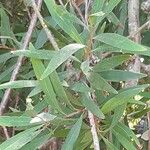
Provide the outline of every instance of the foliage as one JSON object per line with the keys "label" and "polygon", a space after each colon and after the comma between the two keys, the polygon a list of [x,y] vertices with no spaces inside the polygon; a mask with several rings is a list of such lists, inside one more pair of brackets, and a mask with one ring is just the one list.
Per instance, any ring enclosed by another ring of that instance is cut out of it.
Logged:
{"label": "foliage", "polygon": [[[127,13],[127,4],[126,0],[94,0],[87,13],[83,3],[79,7],[83,14],[87,15],[83,21],[81,17],[70,2],[65,1],[63,6],[53,0],[44,0],[42,8],[42,12],[45,22],[52,33],[60,49],[59,51],[55,51],[39,22],[38,21],[27,50],[19,49],[22,43],[21,39],[26,33],[27,28],[21,25],[29,22],[28,17],[22,18],[32,6],[19,0],[21,8],[26,6],[26,10],[20,12],[19,8],[9,11],[8,2],[3,2],[0,6],[1,17],[0,36],[1,41],[0,48],[0,100],[2,98],[6,88],[12,88],[9,107],[4,115],[0,117],[0,126],[13,127],[13,133],[11,138],[6,141],[4,135],[0,134],[0,149],[6,150],[29,149],[38,149],[44,142],[53,137],[59,138],[63,142],[62,146],[62,150],[76,150],[93,149],[93,140],[91,132],[91,126],[88,116],[88,111],[94,114],[101,149],[119,150],[124,149],[131,150],[135,150],[143,145],[143,149],[146,149],[146,142],[140,138],[137,138],[138,131],[134,127],[135,123],[145,116],[150,108],[146,105],[150,98],[149,87],[149,79],[145,73],[136,73],[125,70],[133,54],[138,54],[143,57],[145,63],[149,63],[150,49],[147,41],[150,36],[145,36],[142,40],[142,44],[135,43],[126,36],[128,32],[126,15]],[[25,56],[24,61],[16,81],[9,81],[12,72],[18,56]],[[139,85],[134,87],[124,88],[125,81],[139,79]],[[141,23],[148,18],[141,11]],[[19,10],[20,16],[13,14]],[[147,126],[145,125],[142,133],[147,130]],[[144,31],[144,35],[149,34],[149,31]],[[16,3],[11,1],[10,4],[13,3],[13,8]]]}

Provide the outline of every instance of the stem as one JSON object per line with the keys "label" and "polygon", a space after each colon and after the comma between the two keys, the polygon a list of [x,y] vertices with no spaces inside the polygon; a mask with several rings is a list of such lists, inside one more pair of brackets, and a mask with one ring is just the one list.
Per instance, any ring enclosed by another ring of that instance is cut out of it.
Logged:
{"label": "stem", "polygon": [[88,15],[89,5],[88,0],[85,0],[85,18],[86,24],[88,27]]}
{"label": "stem", "polygon": [[99,140],[98,137],[96,127],[94,116],[90,111],[88,111],[88,115],[91,127],[91,131],[93,139],[94,149],[95,150],[100,150]]}
{"label": "stem", "polygon": [[[94,150],[100,150],[100,148],[98,136],[96,128],[96,124],[94,115],[89,111],[88,112],[88,117],[90,122],[91,128],[92,137],[93,137]],[[91,94],[89,93],[90,98],[91,96]]]}
{"label": "stem", "polygon": [[81,18],[81,19],[85,24],[85,20],[81,11],[74,1],[75,0],[71,0],[71,2],[73,6],[76,10]]}
{"label": "stem", "polygon": [[[34,12],[32,16],[28,30],[24,39],[23,42],[22,47],[21,45],[20,49],[25,50],[27,48],[31,38],[31,36],[37,21],[37,14]],[[1,102],[0,105],[0,115],[2,115],[3,114],[6,107],[8,103],[8,101],[11,91],[10,87],[9,89],[6,90],[3,97]],[[16,79],[22,64],[23,58],[25,57],[21,56],[20,56],[17,61],[15,68],[11,76],[10,81],[15,81]],[[42,0],[38,0],[37,4],[39,5],[37,7],[39,10],[42,4]]]}
{"label": "stem", "polygon": [[[147,113],[147,117],[148,129],[148,150],[150,150],[150,112]],[[147,105],[149,108],[150,106],[150,102],[148,100]]]}
{"label": "stem", "polygon": [[58,45],[55,40],[51,32],[48,28],[44,21],[44,19],[37,8],[36,4],[34,0],[32,0],[32,5],[35,12],[38,17],[39,20],[42,26],[45,31],[46,34],[50,42],[54,48],[55,50],[59,51],[59,49]]}
{"label": "stem", "polygon": [[138,34],[142,32],[140,31],[142,31],[150,25],[150,20],[145,23],[134,32],[130,35],[127,37],[132,38]]}
{"label": "stem", "polygon": [[10,137],[8,131],[6,127],[2,127],[6,138],[7,139],[11,138]]}
{"label": "stem", "polygon": [[62,1],[63,0],[59,0],[59,2],[64,8],[64,5]]}

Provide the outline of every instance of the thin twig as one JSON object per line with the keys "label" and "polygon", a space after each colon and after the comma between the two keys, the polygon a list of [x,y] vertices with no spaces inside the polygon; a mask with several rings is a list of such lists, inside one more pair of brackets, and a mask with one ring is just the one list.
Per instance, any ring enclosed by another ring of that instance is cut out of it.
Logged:
{"label": "thin twig", "polygon": [[81,110],[79,110],[70,114],[66,116],[64,117],[66,118],[70,118],[83,112],[85,109]]}
{"label": "thin twig", "polygon": [[2,127],[5,135],[6,139],[9,139],[10,138],[7,128],[4,126]]}
{"label": "thin twig", "polygon": [[73,6],[76,10],[81,18],[81,19],[85,24],[85,20],[82,13],[80,9],[74,1],[75,0],[71,0],[71,2]]}
{"label": "thin twig", "polygon": [[54,48],[54,49],[58,51],[59,49],[58,45],[55,40],[54,37],[51,32],[48,28],[44,21],[44,19],[37,8],[36,4],[34,0],[32,0],[32,5],[34,10],[37,15],[40,22],[43,28],[44,29],[47,36],[47,37]]}
{"label": "thin twig", "polygon": [[1,45],[0,43],[0,50],[3,49],[9,51],[15,51],[17,49],[9,47],[5,45]]}
{"label": "thin twig", "polygon": [[[147,113],[147,117],[148,129],[148,150],[150,150],[150,112]],[[150,107],[150,101],[148,102],[147,103],[148,107]]]}
{"label": "thin twig", "polygon": [[90,122],[91,128],[92,137],[93,137],[94,150],[100,150],[99,140],[98,137],[96,127],[94,116],[89,110],[88,113],[88,117]]}
{"label": "thin twig", "polygon": [[[25,50],[27,48],[31,38],[32,33],[36,24],[37,18],[37,14],[34,12],[32,16],[28,30],[24,39],[23,42],[22,47],[21,45],[20,49]],[[2,115],[3,114],[8,102],[9,97],[11,92],[11,89],[10,88],[6,90],[2,99],[0,106],[0,115]],[[20,56],[17,61],[15,68],[11,76],[10,81],[15,81],[19,72],[20,68],[22,64],[23,58],[23,56]],[[42,0],[38,0],[37,4],[39,5],[37,7],[39,10],[42,4]]]}
{"label": "thin twig", "polygon": [[59,0],[59,2],[64,8],[64,5],[62,1],[63,0]]}
{"label": "thin twig", "polygon": [[88,16],[89,4],[88,0],[85,0],[85,18],[86,24],[88,27]]}
{"label": "thin twig", "polygon": [[150,20],[145,23],[134,32],[130,35],[129,34],[128,38],[131,38],[135,36],[140,33],[142,32],[140,31],[142,31],[150,25]]}
{"label": "thin twig", "polygon": [[[89,111],[88,112],[88,117],[90,122],[91,128],[92,137],[93,137],[94,150],[100,150],[100,148],[98,136],[96,128],[95,118],[93,114]],[[91,96],[91,94],[89,93],[90,98]]]}
{"label": "thin twig", "polygon": [[83,4],[84,2],[84,0],[74,0],[77,6],[79,6]]}

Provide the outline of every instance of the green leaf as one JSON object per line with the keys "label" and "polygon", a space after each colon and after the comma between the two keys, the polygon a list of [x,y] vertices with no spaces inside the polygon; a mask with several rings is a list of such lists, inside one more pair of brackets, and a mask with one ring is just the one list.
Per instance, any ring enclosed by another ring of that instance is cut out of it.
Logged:
{"label": "green leaf", "polygon": [[67,136],[67,137],[64,144],[63,145],[61,150],[73,150],[74,145],[79,135],[82,124],[82,116],[81,116],[71,129],[68,135]]}
{"label": "green leaf", "polygon": [[40,134],[27,144],[23,146],[20,150],[36,150],[44,143],[52,136],[53,132],[48,130],[41,132]]}
{"label": "green leaf", "polygon": [[104,119],[105,117],[103,113],[100,109],[95,103],[88,95],[88,93],[84,94],[82,97],[82,101],[81,101],[84,106],[90,111],[92,112],[90,113],[92,113],[96,116],[101,119]]}
{"label": "green leaf", "polygon": [[35,95],[40,93],[41,91],[42,93],[42,90],[40,86],[36,86],[29,94],[28,97],[30,97],[35,96]]}
{"label": "green leaf", "polygon": [[11,53],[4,53],[6,54],[1,54],[0,57],[0,63],[4,62],[13,57],[17,57],[15,56]]}
{"label": "green leaf", "polygon": [[150,92],[143,92],[139,94],[139,95],[144,97],[150,99]]}
{"label": "green leaf", "polygon": [[[14,35],[10,26],[9,18],[6,13],[2,8],[1,6],[0,10],[1,22],[1,36],[9,36],[14,39],[16,40],[15,36]],[[6,39],[3,39],[2,42],[5,46],[6,43]],[[13,44],[11,40],[9,38],[10,43]]]}
{"label": "green leaf", "polygon": [[125,30],[126,23],[128,18],[128,1],[121,1],[119,11],[120,13],[119,20],[121,23],[122,27],[118,28],[117,31],[118,34],[123,35]]}
{"label": "green leaf", "polygon": [[80,135],[77,140],[75,144],[75,145],[74,149],[77,150],[84,150],[89,146],[91,145],[93,138],[92,140],[92,135],[90,130],[89,129],[87,130],[81,131]]}
{"label": "green leaf", "polygon": [[12,55],[15,56],[23,56],[21,55],[28,57],[37,59],[41,59],[48,60],[52,59],[52,57],[54,57],[56,53],[55,51],[49,50],[38,50],[34,51],[28,50],[18,50],[16,51],[12,51]]}
{"label": "green leaf", "polygon": [[20,126],[26,126],[30,125],[31,118],[29,117],[23,116],[17,117],[19,116],[0,116],[0,126],[4,126],[11,127],[15,126],[19,127]]}
{"label": "green leaf", "polygon": [[108,149],[109,150],[119,150],[114,146],[116,145],[114,145],[105,138],[102,136],[101,136],[106,145]]}
{"label": "green leaf", "polygon": [[11,81],[6,83],[0,84],[0,89],[5,89],[9,88],[14,89],[18,88],[33,87],[37,86],[39,83],[38,81],[32,80],[20,80],[16,81]]}
{"label": "green leaf", "polygon": [[121,105],[114,110],[114,113],[111,124],[109,128],[109,131],[111,129],[116,125],[117,125],[123,115],[126,108],[126,104],[122,104],[124,105]]}
{"label": "green leaf", "polygon": [[55,1],[53,0],[44,0],[45,3],[52,17],[55,21],[69,36],[76,41],[76,42],[81,43],[81,37],[78,32],[74,26],[74,22],[72,21],[72,17],[70,17],[70,13],[68,12],[64,9],[55,4]]}
{"label": "green leaf", "polygon": [[117,95],[116,95],[110,99],[103,105],[102,109],[101,109],[104,114],[109,112],[119,106],[124,104],[128,102],[129,99],[136,95],[143,90],[149,86],[150,85],[142,85],[140,86],[131,88],[124,90],[126,91],[121,92]]}
{"label": "green leaf", "polygon": [[127,141],[129,140],[127,139],[123,136],[117,131],[114,131],[113,129],[113,133],[120,143],[128,150],[136,150],[137,149],[131,141]]}
{"label": "green leaf", "polygon": [[85,46],[81,44],[72,44],[68,45],[63,48],[59,51],[57,53],[51,60],[43,74],[42,73],[41,80],[45,78],[58,68],[59,66],[69,58],[76,52],[80,49],[84,48]]}
{"label": "green leaf", "polygon": [[86,61],[82,62],[81,67],[80,67],[82,71],[85,75],[89,72],[90,68],[90,63],[87,59]]}
{"label": "green leaf", "polygon": [[3,150],[18,150],[23,146],[29,142],[38,135],[41,131],[42,130],[37,130],[42,126],[38,126],[31,128],[24,131],[18,134],[7,140],[0,145],[0,149]]}
{"label": "green leaf", "polygon": [[70,106],[72,106],[66,94],[64,87],[63,87],[61,82],[60,81],[58,74],[57,75],[56,71],[52,72],[50,75],[50,79],[53,86],[54,90],[56,94],[62,102],[62,103],[66,102],[64,103]]}
{"label": "green leaf", "polygon": [[40,49],[42,46],[43,48],[43,46],[47,41],[48,39],[44,29],[42,29],[38,35],[37,39],[35,43],[35,47],[36,49]]}
{"label": "green leaf", "polygon": [[146,108],[146,109],[141,110],[143,111],[137,111],[131,114],[128,115],[132,117],[135,119],[136,119],[140,118],[146,114],[148,113],[146,112],[150,112],[150,108]]}
{"label": "green leaf", "polygon": [[[58,100],[56,99],[56,95],[53,89],[52,83],[51,82],[49,78],[49,77],[44,78],[46,79],[40,80],[40,78],[41,76],[45,69],[45,68],[42,62],[40,61],[42,60],[32,59],[31,60],[33,67],[36,77],[39,81],[41,88],[46,95],[47,99],[47,103],[51,105],[51,107],[56,109],[60,111],[61,113],[62,111],[62,109],[60,108]],[[30,50],[34,50],[33,51],[36,49],[32,46],[34,45],[30,45]]]}
{"label": "green leaf", "polygon": [[146,106],[146,104],[141,101],[133,99],[134,98],[132,98],[128,100],[128,103],[133,104]]}
{"label": "green leaf", "polygon": [[92,13],[97,13],[97,12],[102,10],[103,6],[104,6],[105,0],[94,0],[93,2],[92,9]]}
{"label": "green leaf", "polygon": [[43,99],[43,100],[38,102],[34,107],[34,110],[37,114],[41,112],[44,108],[48,107],[48,105],[46,99],[47,98]]}
{"label": "green leaf", "polygon": [[120,65],[124,62],[128,60],[130,57],[130,55],[118,55],[116,56],[112,56],[114,57],[107,58],[101,61],[94,66],[93,69],[95,72],[99,72],[107,70],[114,68],[119,65]]}
{"label": "green leaf", "polygon": [[118,34],[112,33],[103,33],[95,37],[95,39],[100,41],[104,43],[117,48],[126,50],[131,51],[146,51],[147,49],[147,48],[130,40],[129,39]]}
{"label": "green leaf", "polygon": [[0,74],[0,81],[12,72],[15,66],[11,66],[11,67],[6,69],[5,71]]}
{"label": "green leaf", "polygon": [[134,79],[137,79],[142,78],[147,76],[145,74],[132,72],[120,70],[109,70],[107,71],[103,71],[98,74],[102,75],[100,76],[109,81],[119,82],[120,81],[126,81]]}
{"label": "green leaf", "polygon": [[[140,143],[137,136],[135,134],[131,129],[124,124],[120,122],[119,122],[117,126],[123,130],[124,132],[125,130],[125,134],[132,138],[132,141],[133,139],[135,143],[140,147],[141,147],[140,144]],[[117,131],[117,130],[116,129],[116,131]]]}
{"label": "green leaf", "polygon": [[117,17],[112,11],[107,17],[109,21],[113,23],[117,28],[123,28],[121,22],[120,21]]}
{"label": "green leaf", "polygon": [[94,48],[94,52],[114,52],[119,53],[117,52],[122,53],[126,53],[137,54],[146,56],[150,56],[150,51],[149,47],[144,47],[148,50],[144,51],[139,51],[135,50],[137,51],[133,51],[122,49],[121,49],[111,46],[104,44],[103,45],[98,47],[95,49]]}
{"label": "green leaf", "polygon": [[[69,43],[70,39],[69,39],[66,37],[64,37],[66,36],[59,32],[59,31],[56,27],[57,23],[56,26],[54,21],[51,17],[49,18],[53,21],[45,21],[45,22],[47,25],[49,29],[50,29],[54,36],[56,38],[62,43],[65,45]],[[53,26],[53,24],[54,24],[54,25]]]}
{"label": "green leaf", "polygon": [[76,82],[72,87],[71,85],[71,89],[77,92],[85,93],[86,92],[94,92],[94,90],[87,86],[85,83],[81,82]]}
{"label": "green leaf", "polygon": [[87,78],[89,81],[92,87],[94,87],[94,88],[99,90],[106,91],[116,94],[119,93],[109,84],[108,83],[108,82],[97,73],[96,73],[90,72],[92,73],[87,74]]}
{"label": "green leaf", "polygon": [[[102,1],[101,4],[102,4],[100,10],[98,11],[102,11],[102,7],[103,8],[103,12],[105,15],[97,17],[96,24],[97,25],[94,24],[96,27],[95,26],[96,30],[100,22],[112,12],[114,8],[118,5],[121,0],[111,0],[107,3],[105,4],[108,4],[104,6],[106,7],[103,6],[105,1]],[[97,8],[96,10],[98,10]]]}

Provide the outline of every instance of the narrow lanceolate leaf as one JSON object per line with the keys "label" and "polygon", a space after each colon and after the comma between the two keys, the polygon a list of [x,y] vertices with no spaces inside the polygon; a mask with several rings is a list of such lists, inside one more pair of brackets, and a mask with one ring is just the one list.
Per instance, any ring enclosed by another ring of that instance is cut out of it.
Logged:
{"label": "narrow lanceolate leaf", "polygon": [[62,150],[73,150],[74,145],[79,135],[82,124],[82,116],[81,116],[71,129],[68,135],[67,136],[67,137],[64,144],[63,143]]}
{"label": "narrow lanceolate leaf", "polygon": [[100,11],[102,11],[103,5],[104,7],[105,0],[94,0],[92,8],[92,13],[96,13]]}
{"label": "narrow lanceolate leaf", "polygon": [[[42,80],[39,80],[39,82],[43,91],[46,95],[47,96],[47,100],[48,104],[49,104],[54,108],[60,111],[61,111],[61,109],[58,103],[58,100],[56,99],[56,95],[53,89],[53,87],[49,78],[49,77],[46,78]],[[39,79],[41,75],[45,69],[45,68],[41,61],[39,60],[34,60],[36,59],[32,60],[31,59],[33,67],[36,75],[37,79]]]}
{"label": "narrow lanceolate leaf", "polygon": [[[8,15],[6,13],[2,7],[0,9],[1,25],[1,36],[9,36],[14,39],[16,40],[15,36],[12,31],[9,19]],[[1,40],[2,44],[4,44],[5,45],[7,40],[6,39],[2,39],[4,40]],[[10,42],[12,45],[12,41],[9,39],[8,39]]]}
{"label": "narrow lanceolate leaf", "polygon": [[118,34],[112,33],[103,33],[95,37],[95,39],[100,41],[111,46],[121,49],[131,51],[145,51],[148,49],[146,48],[145,47],[130,40],[129,39]]}
{"label": "narrow lanceolate leaf", "polygon": [[[96,21],[96,28],[97,28],[100,22],[106,17],[107,17],[107,14],[108,16],[119,3],[121,0],[110,0],[104,8],[103,10],[104,14],[103,16],[99,16]],[[102,11],[102,7],[103,7],[105,1],[102,1],[101,3],[102,5],[99,11]]]}
{"label": "narrow lanceolate leaf", "polygon": [[79,50],[85,47],[84,45],[80,44],[72,44],[68,45],[63,48],[58,52],[57,53],[51,60],[43,74],[42,73],[41,80],[48,76],[49,75],[54,71],[64,62],[69,58],[73,55],[71,54],[73,54]]}
{"label": "narrow lanceolate leaf", "polygon": [[120,119],[123,115],[126,108],[126,104],[122,104],[124,105],[121,105],[117,107],[116,108],[114,111],[114,113],[111,124],[109,128],[110,129],[111,129],[117,124],[119,124],[117,123],[121,120]]}
{"label": "narrow lanceolate leaf", "polygon": [[17,57],[16,56],[9,52],[10,53],[1,54],[0,57],[0,63],[4,62],[13,57]]}
{"label": "narrow lanceolate leaf", "polygon": [[112,57],[108,58],[107,58],[101,61],[94,66],[93,69],[95,72],[100,72],[105,70],[109,70],[118,66],[119,65],[120,65],[124,62],[128,60],[130,57],[130,55],[119,55],[115,56]]}
{"label": "narrow lanceolate leaf", "polygon": [[105,117],[103,113],[93,100],[88,96],[88,93],[87,93],[83,95],[82,98],[82,103],[90,112],[91,110],[91,114],[92,113],[96,116],[101,119],[104,119]]}
{"label": "narrow lanceolate leaf", "polygon": [[10,127],[17,126],[17,127],[21,126],[25,126],[30,125],[31,118],[30,117],[22,116],[21,117],[15,116],[0,116],[0,126],[5,126]]}
{"label": "narrow lanceolate leaf", "polygon": [[124,147],[128,150],[136,150],[137,149],[132,142],[133,141],[130,141],[123,136],[118,132],[113,130],[113,133],[118,140],[123,146]]}
{"label": "narrow lanceolate leaf", "polygon": [[31,128],[24,131],[18,134],[7,140],[0,145],[0,149],[3,150],[18,150],[33,139],[34,138],[41,132],[41,130],[37,130],[42,126],[37,126],[32,128]]}
{"label": "narrow lanceolate leaf", "polygon": [[48,38],[43,28],[39,33],[37,39],[35,43],[35,48],[38,49],[42,48],[45,43],[47,42]]}
{"label": "narrow lanceolate leaf", "polygon": [[105,79],[100,76],[100,74],[91,72],[91,73],[88,74],[87,77],[92,87],[94,87],[96,89],[104,91],[107,91],[111,93],[117,94],[118,93]]}
{"label": "narrow lanceolate leaf", "polygon": [[94,92],[94,90],[86,85],[85,83],[81,82],[77,82],[70,88],[73,90],[77,92],[85,93],[88,92]]}
{"label": "narrow lanceolate leaf", "polygon": [[4,83],[0,85],[0,89],[5,89],[10,88],[14,89],[18,88],[33,87],[38,86],[39,82],[34,80],[20,80],[16,81],[12,81],[5,83]]}
{"label": "narrow lanceolate leaf", "polygon": [[[113,129],[113,133],[115,130],[115,132],[120,134],[121,137],[122,135],[125,139],[127,141],[133,145],[134,141],[137,145],[138,146],[140,147],[140,143],[138,139],[134,133],[130,128],[123,124],[122,123],[118,123]],[[124,144],[122,143],[124,141],[121,141],[119,142],[123,144],[122,145]]]}
{"label": "narrow lanceolate leaf", "polygon": [[109,81],[119,82],[120,81],[126,81],[134,79],[138,79],[141,78],[146,77],[146,75],[141,73],[136,73],[127,71],[119,70],[109,70],[107,71],[103,71],[99,73],[103,78]]}
{"label": "narrow lanceolate leaf", "polygon": [[105,138],[101,136],[106,145],[108,149],[109,150],[120,150],[116,147],[114,146],[116,145],[112,145],[114,144],[110,142]]}
{"label": "narrow lanceolate leaf", "polygon": [[137,51],[139,50],[134,51],[117,48],[106,44],[104,44],[100,46],[93,50],[96,52],[96,51],[99,52],[97,51],[104,52],[114,52],[119,53],[117,52],[121,53],[119,52],[126,53],[135,54],[147,56],[150,56],[150,52],[149,47],[144,47],[148,50],[144,51]]}
{"label": "narrow lanceolate leaf", "polygon": [[81,43],[81,37],[80,35],[74,26],[74,23],[71,18],[73,17],[70,17],[70,13],[68,12],[64,9],[63,9],[57,5],[56,4],[54,0],[44,0],[45,3],[52,17],[55,21],[69,36],[76,41],[76,42]]}
{"label": "narrow lanceolate leaf", "polygon": [[128,102],[129,98],[130,98],[136,95],[140,92],[142,91],[150,85],[142,85],[137,87],[126,89],[125,91],[121,92],[117,95],[116,95],[110,99],[103,105],[102,109],[101,109],[104,114],[109,112],[119,106],[124,104]]}
{"label": "narrow lanceolate leaf", "polygon": [[[124,124],[120,122],[117,124],[118,127],[122,129],[125,133],[127,135],[140,147],[140,143],[138,138],[134,132],[128,127]],[[116,129],[116,131],[117,131],[117,130]]]}
{"label": "narrow lanceolate leaf", "polygon": [[[52,105],[50,106],[60,111],[61,113],[62,111],[60,107],[57,98],[56,100],[56,95],[53,89],[53,87],[49,78],[49,77],[44,78],[46,79],[40,80],[40,78],[41,76],[45,69],[45,68],[42,62],[40,61],[42,60],[32,59],[31,60],[35,74],[37,78],[39,81],[41,88],[46,95],[48,104]],[[30,44],[30,49],[34,51],[35,50],[33,46],[31,45]]]}
{"label": "narrow lanceolate leaf", "polygon": [[70,102],[71,101],[69,101],[63,86],[62,87],[62,83],[61,83],[58,75],[56,71],[55,70],[52,74],[51,72],[50,79],[52,84],[55,92],[58,97],[62,102],[62,103],[66,102],[64,103],[70,106],[72,106]]}
{"label": "narrow lanceolate leaf", "polygon": [[15,66],[11,66],[11,67],[7,69],[3,72],[0,74],[0,81],[12,72]]}
{"label": "narrow lanceolate leaf", "polygon": [[13,56],[23,56],[21,55],[28,57],[38,59],[51,60],[51,58],[57,53],[55,51],[49,50],[39,50],[35,51],[27,50],[16,50],[18,51],[13,51],[11,52]]}
{"label": "narrow lanceolate leaf", "polygon": [[121,23],[119,19],[117,17],[112,11],[107,17],[109,21],[110,19],[110,23],[111,22],[118,27],[119,26],[121,28],[123,28]]}
{"label": "narrow lanceolate leaf", "polygon": [[48,129],[48,130],[43,131],[38,135],[36,136],[38,137],[36,137],[31,141],[22,147],[20,150],[35,150],[39,149],[40,146],[44,143],[52,136],[53,132]]}
{"label": "narrow lanceolate leaf", "polygon": [[40,86],[40,85],[36,87],[29,93],[28,97],[30,97],[35,96],[35,95],[40,93],[41,91],[42,93],[42,90]]}

